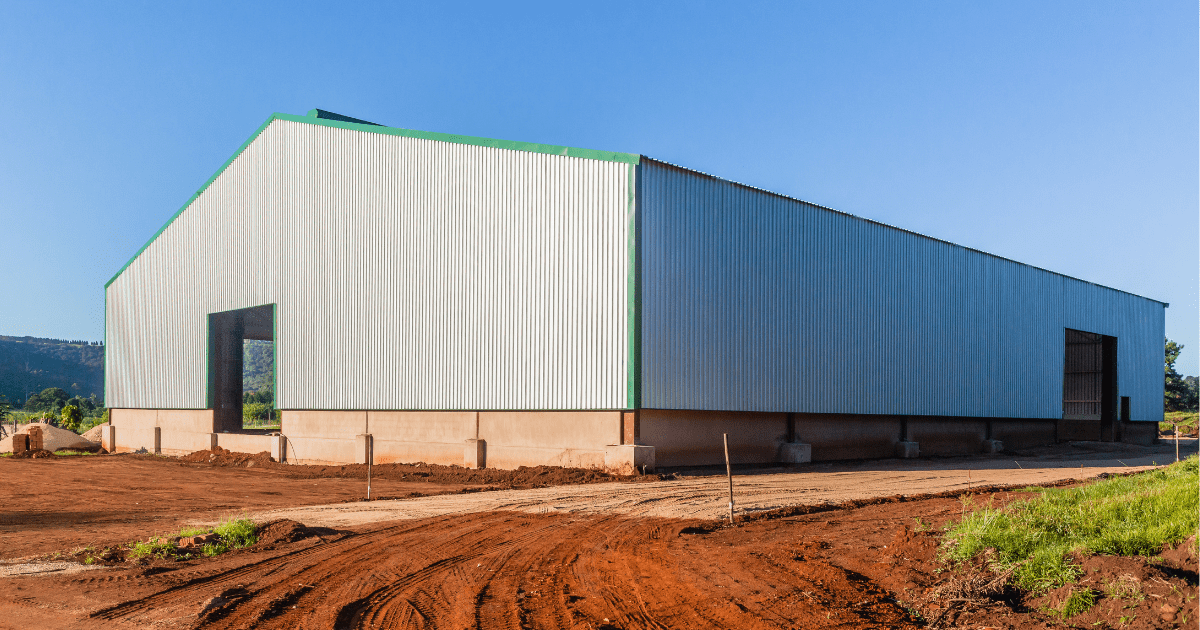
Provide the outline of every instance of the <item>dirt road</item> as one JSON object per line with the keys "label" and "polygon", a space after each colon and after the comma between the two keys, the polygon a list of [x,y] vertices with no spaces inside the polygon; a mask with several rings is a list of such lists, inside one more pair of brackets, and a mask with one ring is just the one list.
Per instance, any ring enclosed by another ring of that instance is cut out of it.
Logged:
{"label": "dirt road", "polygon": [[[792,470],[741,470],[735,477],[735,506],[738,513],[772,510],[794,505],[810,505],[903,495],[923,495],[983,486],[1013,486],[1051,483],[1069,479],[1090,479],[1104,473],[1128,472],[1174,461],[1173,445],[1147,447],[1120,444],[1078,443],[1034,451],[1015,457],[970,457],[935,460],[889,460],[844,464],[814,465]],[[354,527],[377,522],[501,510],[548,514],[590,514],[697,519],[722,519],[728,511],[728,485],[724,476],[709,473],[703,476],[685,476],[677,480],[632,484],[596,484],[446,496],[434,496],[400,500],[275,509],[250,514],[258,522],[289,518],[313,526]],[[1196,439],[1191,439],[1183,450],[1185,455],[1196,451]]]}
{"label": "dirt road", "polygon": [[[60,628],[194,628],[267,629],[470,628],[619,629],[916,628],[935,618],[952,627],[1041,628],[1058,626],[1037,610],[1060,603],[1062,593],[1017,603],[1017,611],[999,601],[949,605],[935,590],[949,576],[938,573],[936,532],[945,519],[958,517],[964,505],[954,497],[884,503],[753,521],[732,529],[711,522],[617,516],[483,512],[366,526],[350,532],[311,531],[286,521],[268,526],[263,544],[214,559],[0,580],[0,626],[44,630]],[[1135,558],[1117,559],[1101,573],[1089,572],[1096,580],[1131,575],[1142,583],[1145,595],[1141,602],[1104,601],[1089,616],[1072,619],[1086,628],[1117,613],[1140,620],[1121,627],[1137,630],[1159,627],[1159,608],[1169,604],[1194,619],[1197,601],[1182,598],[1193,587],[1178,569],[1152,567]],[[1024,500],[1030,492],[976,496],[979,503]],[[1194,555],[1178,566],[1195,567]]]}
{"label": "dirt road", "polygon": [[[228,467],[223,460],[190,462],[173,458],[130,455],[107,455],[18,460],[0,457],[0,558],[9,559],[68,550],[89,545],[103,546],[168,533],[196,520],[212,521],[270,508],[363,501],[365,493],[365,471],[362,466],[266,466],[253,458],[244,458],[242,465],[253,463],[252,467]],[[402,497],[480,491],[498,488],[538,487],[555,483],[582,483],[611,477],[574,469],[528,469],[524,471],[466,470],[462,468],[390,465],[376,467],[372,489],[375,497]]]}

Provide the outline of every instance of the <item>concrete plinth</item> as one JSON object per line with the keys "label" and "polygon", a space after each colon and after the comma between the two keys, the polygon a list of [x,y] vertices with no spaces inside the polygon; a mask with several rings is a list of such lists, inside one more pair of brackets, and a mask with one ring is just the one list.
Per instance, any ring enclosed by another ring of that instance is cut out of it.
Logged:
{"label": "concrete plinth", "polygon": [[287,462],[287,438],[283,435],[272,435],[271,438],[271,457],[277,462]]}
{"label": "concrete plinth", "polygon": [[102,448],[111,453],[115,452],[115,427],[110,424],[102,428],[101,435],[101,442]]}
{"label": "concrete plinth", "polygon": [[804,443],[783,443],[780,448],[779,460],[781,463],[798,464],[810,463],[812,460],[812,448],[810,444]]}
{"label": "concrete plinth", "polygon": [[372,463],[372,434],[357,434],[355,440],[355,464],[363,464]]}
{"label": "concrete plinth", "polygon": [[920,451],[918,442],[904,441],[900,441],[896,443],[895,450],[895,457],[906,459],[919,457]]}
{"label": "concrete plinth", "polygon": [[464,467],[474,469],[481,469],[486,467],[486,441],[482,439],[476,439],[472,438],[465,441],[464,458]]}
{"label": "concrete plinth", "polygon": [[992,439],[982,441],[982,453],[999,453],[1004,451],[1003,442],[999,440]]}
{"label": "concrete plinth", "polygon": [[655,467],[655,448],[651,446],[629,445],[610,445],[605,447],[604,465],[605,471],[627,475],[653,471]]}

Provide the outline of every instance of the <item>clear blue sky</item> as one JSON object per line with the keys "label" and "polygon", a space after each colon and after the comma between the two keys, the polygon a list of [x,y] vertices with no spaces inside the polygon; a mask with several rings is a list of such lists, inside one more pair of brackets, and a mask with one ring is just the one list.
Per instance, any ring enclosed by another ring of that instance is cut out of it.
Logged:
{"label": "clear blue sky", "polygon": [[1187,345],[1178,367],[1187,374],[1200,373],[1197,304],[1200,189],[1197,8],[1195,2],[829,2],[767,4],[651,3],[448,3],[193,3],[101,3],[6,2],[0,20],[0,287],[0,334],[101,339],[103,285],[273,111],[302,114],[315,106],[398,127],[641,153],[1170,303],[1167,335]]}

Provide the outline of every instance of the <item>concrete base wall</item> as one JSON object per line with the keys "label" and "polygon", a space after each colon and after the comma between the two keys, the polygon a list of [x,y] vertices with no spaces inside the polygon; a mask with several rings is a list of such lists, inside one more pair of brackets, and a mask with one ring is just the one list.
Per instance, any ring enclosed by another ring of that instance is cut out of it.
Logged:
{"label": "concrete base wall", "polygon": [[[991,439],[1012,450],[1070,440],[1098,440],[1100,423],[1072,420],[792,414],[778,413],[641,409],[626,419],[620,411],[324,411],[284,410],[281,415],[287,462],[305,464],[347,464],[362,460],[358,436],[371,435],[375,463],[420,462],[448,465],[479,465],[495,468],[548,465],[604,469],[614,458],[612,446],[631,445],[629,435],[637,435],[636,445],[652,447],[655,465],[664,467],[724,464],[723,433],[729,434],[730,461],[739,464],[768,464],[794,460],[790,450],[804,444],[813,461],[893,458],[900,444],[915,444],[920,456],[966,455],[986,452]],[[208,448],[214,443],[231,451],[251,453],[278,451],[278,437],[237,433],[212,433],[212,410],[145,410],[113,409],[112,430],[117,452],[144,450],[179,456]],[[1156,423],[1125,423],[1122,427],[1122,440],[1150,444],[1156,434]]]}
{"label": "concrete base wall", "polygon": [[[728,433],[730,461],[739,464],[775,462],[787,433],[787,414],[774,413],[658,410],[644,409],[640,411],[640,434],[638,444],[654,446],[656,466],[663,467],[724,464],[723,433]],[[810,440],[797,439],[803,443]]]}
{"label": "concrete base wall", "polygon": [[[622,417],[620,411],[332,411],[286,410],[281,412],[281,433],[285,436],[286,462],[305,464],[345,464],[358,462],[357,435],[373,435],[374,463],[419,462],[464,466],[468,440],[483,441],[483,466],[497,468],[545,465],[593,468],[604,468],[606,447],[621,444]],[[169,455],[182,455],[210,448],[213,443],[230,451],[250,453],[271,452],[277,438],[266,435],[235,433],[213,433],[213,410],[143,410],[113,409],[112,416],[116,449],[122,452],[144,450]]]}
{"label": "concrete base wall", "polygon": [[788,443],[788,414],[655,410],[643,409],[640,413],[640,437],[637,443],[654,446],[657,466],[664,467],[724,464],[722,433],[728,433],[732,463],[749,464],[789,463],[795,444],[807,445],[813,461],[894,458],[902,451],[913,456],[946,456],[980,454],[1000,443],[1009,450],[1054,443],[1060,420],[823,414],[793,414],[791,439]]}
{"label": "concrete base wall", "polygon": [[894,457],[903,426],[903,419],[895,416],[872,416],[795,414],[795,441],[810,444],[812,448],[812,461],[889,458]]}

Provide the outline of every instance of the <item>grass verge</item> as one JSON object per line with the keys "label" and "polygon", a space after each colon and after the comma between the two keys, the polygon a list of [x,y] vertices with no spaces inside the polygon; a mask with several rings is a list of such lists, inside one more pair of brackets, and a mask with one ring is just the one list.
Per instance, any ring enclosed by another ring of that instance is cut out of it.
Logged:
{"label": "grass verge", "polygon": [[1081,572],[1071,557],[1071,553],[1156,556],[1166,544],[1175,544],[1197,531],[1200,507],[1196,489],[1199,466],[1196,455],[1168,467],[1127,476],[1114,477],[1076,488],[1039,490],[1040,496],[999,509],[985,507],[948,526],[942,549],[947,559],[963,563],[990,548],[993,568],[1000,572],[1013,570],[1013,583],[1029,592],[1043,592],[1074,581]]}

